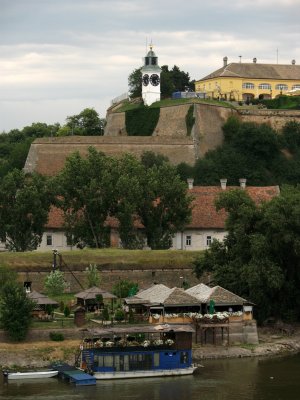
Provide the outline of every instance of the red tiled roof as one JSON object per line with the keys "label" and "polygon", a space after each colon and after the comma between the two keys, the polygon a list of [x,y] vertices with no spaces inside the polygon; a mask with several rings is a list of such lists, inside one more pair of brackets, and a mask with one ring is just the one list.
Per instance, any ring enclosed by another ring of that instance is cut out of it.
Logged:
{"label": "red tiled roof", "polygon": [[[224,210],[216,211],[215,204],[216,197],[224,190],[219,186],[195,186],[194,188],[189,190],[189,192],[194,198],[192,205],[192,222],[187,226],[190,228],[207,229],[211,228],[220,229],[225,229],[225,222],[227,214]],[[255,187],[248,186],[245,190],[255,202],[257,205],[265,201],[269,201],[275,196],[279,195],[279,186]],[[64,220],[62,211],[55,207],[51,207],[46,228],[57,229],[62,228]],[[118,228],[119,223],[116,218],[109,217],[107,220],[108,225],[113,228]],[[138,221],[135,221],[136,228],[142,228],[142,224]],[[238,189],[240,187],[227,186],[226,190]]]}
{"label": "red tiled roof", "polygon": [[[189,190],[189,192],[194,198],[192,205],[193,206],[192,213],[192,218],[191,223],[187,226],[190,228],[206,228],[225,229],[225,221],[228,214],[223,210],[217,211],[215,205],[216,199],[220,193],[224,191],[220,186],[197,186]],[[268,186],[266,187],[246,187],[246,191],[256,204],[260,204],[264,201],[268,201],[279,194],[279,186]],[[227,186],[226,190],[238,189],[240,187]]]}

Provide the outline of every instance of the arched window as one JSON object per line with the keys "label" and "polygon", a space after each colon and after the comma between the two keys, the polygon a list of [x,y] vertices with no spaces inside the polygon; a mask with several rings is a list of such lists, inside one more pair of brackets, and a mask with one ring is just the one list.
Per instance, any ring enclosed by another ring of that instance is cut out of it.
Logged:
{"label": "arched window", "polygon": [[277,84],[275,87],[276,90],[282,90],[280,91],[288,90],[288,86],[285,84]]}
{"label": "arched window", "polygon": [[271,85],[267,83],[263,83],[259,84],[258,88],[260,89],[264,89],[271,90]]}
{"label": "arched window", "polygon": [[242,87],[245,89],[254,89],[254,84],[249,82],[244,82],[246,83],[243,83]]}
{"label": "arched window", "polygon": [[300,89],[300,84],[296,84],[292,86],[292,89]]}

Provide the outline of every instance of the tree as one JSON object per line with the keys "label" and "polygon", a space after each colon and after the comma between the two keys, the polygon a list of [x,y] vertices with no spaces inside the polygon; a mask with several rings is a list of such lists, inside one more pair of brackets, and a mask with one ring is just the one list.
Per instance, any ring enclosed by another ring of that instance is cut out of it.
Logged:
{"label": "tree", "polygon": [[131,295],[133,295],[137,293],[138,289],[138,284],[131,281],[125,280],[120,280],[116,283],[115,283],[112,289],[113,294],[114,294],[119,298],[125,298]]}
{"label": "tree", "polygon": [[23,171],[14,170],[3,178],[0,184],[0,236],[10,251],[26,251],[36,249],[42,238],[43,231],[48,218],[48,214],[50,206],[53,201],[53,196],[50,183],[46,178],[37,174],[29,175],[25,175]]}
{"label": "tree", "polygon": [[[94,136],[98,136],[103,135],[104,131],[105,121],[104,119],[100,119],[99,114],[92,108],[86,108],[77,115],[69,116],[67,118],[67,122],[66,127],[69,128],[64,130],[64,134],[73,135]],[[58,135],[63,135],[62,131],[58,131]]]}
{"label": "tree", "polygon": [[116,163],[114,159],[97,152],[94,148],[90,147],[86,158],[82,158],[78,152],[73,154],[67,159],[64,167],[57,179],[58,193],[61,199],[59,205],[64,212],[67,234],[77,246],[82,247],[89,246],[95,248],[101,248],[109,245],[109,228],[106,223],[107,217],[113,215],[116,203],[115,176],[117,170]]}
{"label": "tree", "polygon": [[101,279],[100,273],[96,264],[90,264],[88,268],[87,269],[87,284],[88,288],[90,288],[94,286],[99,286]]}
{"label": "tree", "polygon": [[135,69],[134,69],[129,76],[128,79],[129,93],[131,98],[141,97],[142,93],[142,67],[139,68]]}
{"label": "tree", "polygon": [[45,287],[47,294],[51,296],[55,296],[59,295],[63,293],[65,288],[66,288],[66,285],[63,272],[62,272],[58,270],[54,270],[56,271],[51,271],[49,275],[46,277],[45,282]]}
{"label": "tree", "polygon": [[144,241],[139,232],[138,225],[138,217],[137,213],[138,207],[142,199],[142,191],[140,178],[143,173],[143,167],[136,157],[126,154],[117,161],[117,175],[115,183],[115,186],[117,201],[114,215],[117,219],[119,223],[119,231],[122,247],[128,249],[143,248]]}
{"label": "tree", "polygon": [[187,190],[186,183],[181,181],[179,177],[176,173],[176,168],[165,162],[159,166],[155,165],[151,168],[146,169],[144,173],[142,187],[143,192],[142,201],[139,206],[138,211],[142,223],[144,227],[148,245],[152,249],[166,249],[170,248],[172,242],[172,238],[176,232],[182,230],[184,226],[188,223],[191,215],[191,205],[192,197],[188,195]]}
{"label": "tree", "polygon": [[244,191],[240,190],[223,192],[217,202],[217,209],[224,208],[229,214],[226,224],[228,233],[223,243],[215,241],[209,250],[195,261],[195,271],[198,277],[209,271],[213,273],[216,282],[230,290],[252,301],[257,305],[259,322],[271,315],[288,320],[300,320],[300,259],[299,255],[300,231],[300,188],[287,187],[283,189],[280,195],[269,202],[256,206]]}
{"label": "tree", "polygon": [[32,317],[31,313],[35,305],[27,296],[23,288],[17,282],[11,282],[3,287],[0,302],[0,317],[3,328],[8,334],[10,338],[15,341],[20,341],[24,340],[26,336],[31,323]]}

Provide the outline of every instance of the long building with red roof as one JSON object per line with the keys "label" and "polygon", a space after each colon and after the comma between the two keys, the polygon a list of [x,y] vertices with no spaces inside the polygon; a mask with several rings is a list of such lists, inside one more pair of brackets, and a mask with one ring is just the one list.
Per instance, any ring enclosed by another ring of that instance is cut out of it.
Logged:
{"label": "long building with red roof", "polygon": [[[192,205],[192,216],[190,224],[181,232],[177,232],[173,239],[173,249],[192,250],[203,250],[208,248],[214,239],[223,240],[226,234],[225,224],[227,216],[225,210],[216,211],[215,202],[220,193],[226,190],[230,190],[239,188],[246,191],[256,204],[261,204],[262,202],[269,201],[280,194],[279,186],[268,186],[262,187],[246,186],[246,179],[240,179],[240,186],[226,186],[226,180],[221,180],[220,186],[193,186],[191,181],[189,185],[189,192],[194,198]],[[62,211],[58,208],[52,207],[49,213],[49,217],[39,250],[55,249],[60,250],[73,249],[68,243],[64,231],[64,220]],[[111,229],[111,247],[120,247],[120,242],[118,232],[118,221],[110,218],[107,222]],[[139,224],[138,228],[142,230],[144,228]]]}

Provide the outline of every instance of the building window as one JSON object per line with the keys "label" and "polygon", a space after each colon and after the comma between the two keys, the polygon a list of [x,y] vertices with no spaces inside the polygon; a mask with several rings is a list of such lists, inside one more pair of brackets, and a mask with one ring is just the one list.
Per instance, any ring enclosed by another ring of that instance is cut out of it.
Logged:
{"label": "building window", "polygon": [[295,84],[297,85],[293,85],[292,88],[293,89],[300,89],[300,84]]}
{"label": "building window", "polygon": [[52,246],[52,235],[47,235],[46,238],[46,242],[47,246]]}
{"label": "building window", "polygon": [[271,90],[271,85],[267,83],[261,83],[263,84],[259,84],[258,88],[260,89],[264,89]]}
{"label": "building window", "polygon": [[206,244],[209,248],[211,246],[212,242],[212,237],[211,236],[207,236],[206,239]]}
{"label": "building window", "polygon": [[191,246],[192,238],[192,236],[191,235],[187,235],[186,238],[186,246]]}
{"label": "building window", "polygon": [[244,82],[242,86],[243,88],[244,89],[254,89],[254,84],[249,82],[245,82],[245,84]]}
{"label": "building window", "polygon": [[285,84],[277,84],[275,87],[276,90],[288,90],[288,86]]}

